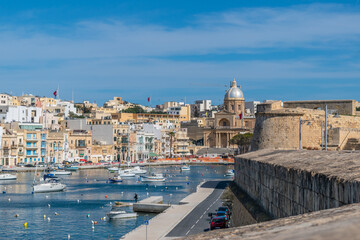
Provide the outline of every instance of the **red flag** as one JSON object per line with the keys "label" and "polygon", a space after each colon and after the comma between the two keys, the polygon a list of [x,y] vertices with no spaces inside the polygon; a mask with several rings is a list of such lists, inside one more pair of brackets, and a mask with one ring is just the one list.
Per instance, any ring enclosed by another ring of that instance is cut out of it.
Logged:
{"label": "red flag", "polygon": [[242,113],[239,114],[239,115],[240,120],[241,119],[243,118]]}
{"label": "red flag", "polygon": [[57,91],[54,91],[53,94],[55,97],[56,99],[57,95]]}
{"label": "red flag", "polygon": [[148,102],[150,102],[151,98],[149,96],[148,98]]}

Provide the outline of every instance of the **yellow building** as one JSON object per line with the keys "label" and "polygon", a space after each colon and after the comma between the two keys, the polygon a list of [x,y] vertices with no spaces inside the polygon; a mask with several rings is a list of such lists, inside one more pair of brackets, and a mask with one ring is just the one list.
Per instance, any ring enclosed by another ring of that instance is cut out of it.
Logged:
{"label": "yellow building", "polygon": [[68,134],[69,156],[69,160],[72,161],[79,161],[82,159],[89,160],[91,156],[92,142],[92,131],[82,130],[70,130]]}
{"label": "yellow building", "polygon": [[108,161],[112,161],[114,157],[115,152],[114,147],[113,145],[107,145],[97,144],[93,144],[92,147],[92,152],[91,159],[90,159],[93,163],[97,163],[102,160]]}

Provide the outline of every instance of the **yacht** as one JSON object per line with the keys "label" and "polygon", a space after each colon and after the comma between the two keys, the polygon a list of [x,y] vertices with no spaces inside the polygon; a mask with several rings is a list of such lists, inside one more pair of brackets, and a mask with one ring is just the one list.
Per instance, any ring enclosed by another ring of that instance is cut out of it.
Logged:
{"label": "yacht", "polygon": [[132,173],[137,174],[141,175],[139,174],[145,174],[148,172],[146,170],[142,169],[138,166],[135,167],[131,169],[129,169]]}
{"label": "yacht", "polygon": [[135,177],[135,172],[134,174],[131,170],[127,169],[124,169],[126,170],[119,170],[118,172],[121,177]]}
{"label": "yacht", "polygon": [[164,182],[166,179],[163,174],[152,174],[154,175],[145,176],[141,176],[141,181],[144,182]]}
{"label": "yacht", "polygon": [[66,187],[66,185],[62,183],[56,178],[46,178],[43,183],[38,183],[33,185],[33,193],[39,193],[54,192],[63,191]]}
{"label": "yacht", "polygon": [[71,175],[72,173],[73,172],[62,170],[56,170],[58,171],[53,171],[49,173],[53,175],[55,176],[56,175]]}
{"label": "yacht", "polygon": [[120,219],[129,218],[133,218],[137,217],[137,213],[131,213],[124,211],[115,211],[111,210],[107,215],[110,219]]}
{"label": "yacht", "polygon": [[107,169],[109,170],[107,171],[114,172],[119,170],[119,168],[117,167],[111,167]]}
{"label": "yacht", "polygon": [[17,176],[13,174],[0,174],[0,180],[16,180],[17,178]]}
{"label": "yacht", "polygon": [[181,171],[190,171],[191,170],[189,166],[185,165],[181,167]]}

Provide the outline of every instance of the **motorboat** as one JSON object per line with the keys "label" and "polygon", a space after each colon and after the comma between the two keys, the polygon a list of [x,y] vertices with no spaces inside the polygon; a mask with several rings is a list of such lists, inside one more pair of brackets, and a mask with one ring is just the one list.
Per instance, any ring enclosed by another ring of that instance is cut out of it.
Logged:
{"label": "motorboat", "polygon": [[154,175],[145,176],[141,176],[141,181],[144,182],[164,182],[166,179],[163,174],[152,174]]}
{"label": "motorboat", "polygon": [[50,172],[50,174],[55,175],[70,175],[73,173],[71,171],[59,170],[58,171],[54,171]]}
{"label": "motorboat", "polygon": [[123,170],[119,170],[118,172],[121,178],[122,177],[135,177],[135,175],[131,170],[127,169]]}
{"label": "motorboat", "polygon": [[116,175],[114,176],[110,178],[109,177],[109,181],[114,183],[118,182],[122,182],[123,180],[120,175]]}
{"label": "motorboat", "polygon": [[77,171],[79,167],[74,165],[66,167],[66,170],[73,171]]}
{"label": "motorboat", "polygon": [[16,180],[17,178],[17,176],[13,174],[0,174],[0,180]]}
{"label": "motorboat", "polygon": [[33,193],[39,193],[54,192],[63,191],[66,187],[66,185],[60,182],[58,179],[54,178],[47,178],[49,179],[45,179],[43,183],[38,183],[33,185]]}
{"label": "motorboat", "polygon": [[119,170],[119,168],[117,167],[111,167],[107,169],[109,170],[107,171],[114,172]]}
{"label": "motorboat", "polygon": [[140,174],[138,175],[142,174],[146,174],[147,172],[147,170],[142,169],[138,166],[135,167],[131,169],[129,169],[132,173],[136,174]]}
{"label": "motorboat", "polygon": [[189,166],[185,165],[181,167],[181,171],[190,171],[191,170]]}
{"label": "motorboat", "polygon": [[113,210],[108,213],[107,212],[107,216],[111,219],[118,219],[131,218],[135,218],[137,217],[137,213],[131,213],[124,211],[113,211]]}
{"label": "motorboat", "polygon": [[225,175],[227,176],[231,176],[231,177],[235,175],[234,173],[234,169],[229,169],[227,170]]}

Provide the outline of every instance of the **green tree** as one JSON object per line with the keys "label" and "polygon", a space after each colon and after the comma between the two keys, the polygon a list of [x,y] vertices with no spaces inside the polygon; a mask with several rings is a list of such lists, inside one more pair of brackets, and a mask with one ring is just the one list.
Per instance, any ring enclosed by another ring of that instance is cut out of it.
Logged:
{"label": "green tree", "polygon": [[173,137],[175,136],[175,132],[173,131],[171,131],[168,133],[170,137],[170,158],[172,158],[172,151],[173,145],[172,147],[173,143]]}
{"label": "green tree", "polygon": [[124,110],[121,111],[124,113],[145,113],[146,111],[142,108],[140,106],[136,106],[134,107],[128,108]]}
{"label": "green tree", "polygon": [[236,135],[231,139],[229,140],[230,144],[234,144],[237,145],[239,150],[240,154],[245,153],[248,151],[253,137],[253,133],[246,133],[242,134],[238,134]]}

